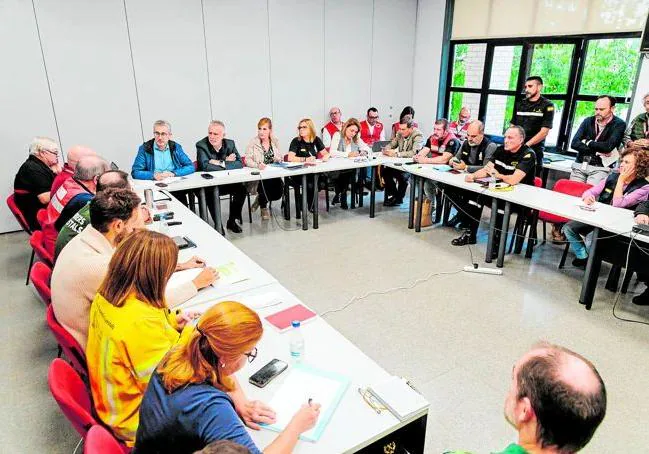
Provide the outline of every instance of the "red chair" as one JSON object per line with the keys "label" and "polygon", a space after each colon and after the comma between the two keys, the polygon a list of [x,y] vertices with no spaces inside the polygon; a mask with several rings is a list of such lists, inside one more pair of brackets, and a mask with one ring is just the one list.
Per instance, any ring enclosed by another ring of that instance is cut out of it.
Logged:
{"label": "red chair", "polygon": [[85,437],[91,427],[98,424],[98,422],[93,415],[93,408],[90,394],[85,384],[77,372],[66,362],[59,358],[55,358],[51,364],[48,371],[48,384],[52,395],[66,417],[81,436]]}
{"label": "red chair", "polygon": [[38,222],[42,229],[45,224],[47,220],[47,210],[45,209],[39,209],[36,216]]}
{"label": "red chair", "polygon": [[15,201],[15,194],[25,194],[29,191],[19,190],[15,190],[15,192],[11,194],[7,197],[6,202],[10,210],[23,230],[29,234],[32,233],[31,229],[25,218],[23,213],[17,205]]}
{"label": "red chair", "polygon": [[84,454],[123,454],[131,452],[130,448],[123,445],[106,429],[103,427],[98,425],[94,425],[89,430],[84,441]]}
{"label": "red chair", "polygon": [[32,266],[30,273],[30,278],[41,298],[47,305],[51,304],[51,293],[50,284],[52,272],[51,268],[43,262],[38,262]]}
{"label": "red chair", "polygon": [[67,359],[78,373],[84,376],[88,376],[85,354],[84,351],[76,340],[58,321],[55,316],[51,303],[46,310],[46,318],[47,324],[59,345],[58,356],[60,358],[63,352]]}
{"label": "red chair", "polygon": [[[590,184],[566,179],[559,179],[552,188],[552,191],[570,195],[576,197],[581,197],[584,192],[592,187]],[[565,224],[571,220],[540,210],[538,218],[543,222],[543,241],[541,244],[545,243],[547,235],[546,228],[546,223],[559,224]],[[569,242],[566,242],[562,256],[558,267],[561,269],[564,267],[569,249]]]}
{"label": "red chair", "polygon": [[34,259],[36,255],[47,265],[51,268],[53,268],[54,259],[52,254],[45,248],[43,238],[43,233],[39,230],[35,230],[31,235],[29,241],[30,245],[32,248],[32,252],[27,272],[27,277],[25,285],[28,285],[32,267],[34,263]]}

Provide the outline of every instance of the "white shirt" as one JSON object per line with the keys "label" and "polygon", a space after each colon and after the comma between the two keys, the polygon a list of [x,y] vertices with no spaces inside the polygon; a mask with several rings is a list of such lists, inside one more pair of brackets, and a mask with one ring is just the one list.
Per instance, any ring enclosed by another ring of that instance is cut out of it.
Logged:
{"label": "white shirt", "polygon": [[[345,152],[338,151],[339,144],[341,139],[341,132],[336,132],[332,138],[331,141],[330,153],[331,157],[340,157],[347,158],[351,150],[351,143],[345,145]],[[370,153],[372,151],[369,147],[359,136],[357,144],[359,148],[359,152],[362,154]]]}

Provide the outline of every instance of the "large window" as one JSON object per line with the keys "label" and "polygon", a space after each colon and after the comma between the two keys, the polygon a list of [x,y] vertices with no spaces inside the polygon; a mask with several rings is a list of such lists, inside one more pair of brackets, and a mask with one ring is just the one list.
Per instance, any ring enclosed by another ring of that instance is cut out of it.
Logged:
{"label": "large window", "polygon": [[531,75],[540,75],[544,80],[543,94],[555,104],[554,124],[546,140],[546,146],[561,151],[569,150],[570,139],[583,119],[594,114],[594,103],[598,95],[607,94],[615,97],[617,102],[616,114],[626,120],[630,100],[635,82],[639,56],[639,33],[627,33],[602,37],[596,35],[549,38],[531,38],[452,42],[447,78],[446,102],[444,108],[444,116],[450,119],[456,119],[462,106],[470,109],[472,118],[478,118],[484,121],[487,134],[501,135],[512,118],[515,103],[521,96],[525,78]]}

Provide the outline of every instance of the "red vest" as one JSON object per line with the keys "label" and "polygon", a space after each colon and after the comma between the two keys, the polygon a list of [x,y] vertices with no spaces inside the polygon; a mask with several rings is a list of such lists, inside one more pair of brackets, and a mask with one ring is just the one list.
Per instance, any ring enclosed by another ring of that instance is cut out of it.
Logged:
{"label": "red vest", "polygon": [[73,176],[74,172],[68,165],[66,162],[61,172],[56,176],[52,184],[50,194],[51,199],[56,192],[65,181]]}
{"label": "red vest", "polygon": [[72,178],[67,178],[52,197],[46,209],[47,214],[45,222],[42,228],[44,244],[45,248],[54,255],[56,241],[58,234],[55,224],[67,203],[79,194],[87,192],[77,181]]}
{"label": "red vest", "polygon": [[[431,146],[437,146],[438,148],[442,146],[446,147],[449,141],[457,137],[451,132],[447,132],[447,134],[443,137],[441,141],[432,134],[429,138]],[[431,157],[435,157],[443,155],[438,151],[431,151]]]}
{"label": "red vest", "polygon": [[321,132],[325,130],[326,129],[332,138],[335,133],[340,131],[340,129],[330,121],[322,128]]}
{"label": "red vest", "polygon": [[365,143],[371,147],[374,143],[379,141],[381,134],[383,130],[383,124],[377,121],[374,126],[373,134],[370,134],[369,123],[365,120],[360,123],[361,128],[360,132],[361,138]]}

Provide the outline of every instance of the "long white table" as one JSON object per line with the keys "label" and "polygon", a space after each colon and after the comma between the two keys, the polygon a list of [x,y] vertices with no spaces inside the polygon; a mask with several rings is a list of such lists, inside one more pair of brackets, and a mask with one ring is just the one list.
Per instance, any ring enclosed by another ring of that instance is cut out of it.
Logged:
{"label": "long white table", "polygon": [[[415,437],[422,437],[425,433],[427,409],[420,412],[404,421],[400,421],[386,410],[378,414],[364,401],[357,389],[387,379],[389,374],[333,328],[322,318],[318,318],[305,324],[301,328],[305,341],[305,364],[319,369],[337,373],[349,377],[351,383],[321,438],[317,443],[299,441],[294,453],[349,453],[356,452],[386,438],[390,439],[391,434],[412,425],[408,430]],[[248,378],[266,363],[275,358],[285,361],[291,366],[289,350],[289,332],[280,333],[263,319],[267,315],[301,302],[298,298],[280,284],[276,283],[230,296],[226,299],[246,303],[247,298],[272,293],[280,296],[281,304],[257,310],[264,324],[264,334],[258,346],[258,358],[252,363],[248,364],[237,375],[240,383],[249,398],[269,402],[288,374],[284,373],[264,388],[258,388],[248,383]],[[259,431],[249,430],[256,444],[261,448],[271,443],[278,433],[263,429]],[[223,298],[195,305],[190,301],[185,306],[204,311]],[[412,439],[414,452],[422,452],[424,439]]]}
{"label": "long white table", "polygon": [[[383,452],[383,447],[393,442],[408,449],[412,453],[423,453],[428,408],[401,422],[388,411],[377,414],[364,400],[357,390],[388,378],[389,374],[319,316],[301,327],[305,340],[305,364],[349,377],[351,384],[318,443],[299,441],[295,453],[328,453]],[[174,211],[174,221],[182,221],[181,225],[169,227],[168,235],[188,236],[198,247],[181,250],[180,259],[185,260],[196,254],[205,259],[208,265],[216,265],[229,261],[235,261],[238,267],[249,275],[249,279],[224,288],[212,287],[202,290],[193,298],[180,305],[181,308],[204,311],[213,305],[225,300],[238,301],[246,304],[247,298],[272,293],[278,295],[280,303],[257,310],[261,318],[300,302],[298,298],[280,284],[276,279],[174,198],[170,197],[167,210]],[[288,333],[280,333],[264,320],[264,334],[258,346],[258,358],[252,363],[245,366],[237,375],[248,397],[268,402],[288,374],[284,373],[264,389],[256,388],[248,383],[248,377],[272,359],[277,358],[290,363]],[[267,430],[255,431],[249,430],[256,444],[263,449],[276,437],[277,433]],[[155,200],[166,198],[166,191],[154,191]]]}

